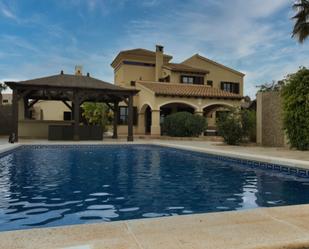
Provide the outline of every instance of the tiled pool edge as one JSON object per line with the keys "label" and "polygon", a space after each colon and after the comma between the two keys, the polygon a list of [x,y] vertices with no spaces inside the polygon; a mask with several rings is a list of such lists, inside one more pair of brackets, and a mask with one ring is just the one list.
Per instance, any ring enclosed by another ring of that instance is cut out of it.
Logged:
{"label": "tiled pool edge", "polygon": [[36,143],[28,143],[8,144],[5,149],[0,149],[0,157],[8,153],[11,153],[14,149],[21,148],[25,145],[37,147],[52,146],[97,146],[120,145],[154,145],[183,150],[190,151],[207,154],[215,157],[215,159],[242,164],[243,165],[264,170],[269,170],[275,172],[279,172],[300,177],[309,178],[309,161],[298,160],[285,158],[282,159],[278,157],[270,157],[258,155],[254,155],[246,153],[232,152],[233,151],[216,150],[208,148],[203,148],[185,145],[177,145],[177,144],[154,141],[150,141],[126,142],[122,141],[108,142],[91,142],[93,141],[79,143],[73,142],[56,142],[48,143],[50,142]]}
{"label": "tiled pool edge", "polygon": [[6,154],[10,153],[16,149],[22,146],[23,145],[19,143],[9,144],[10,143],[3,145],[0,146],[0,157]]}
{"label": "tiled pool edge", "polygon": [[247,164],[250,166],[256,166],[261,169],[266,170],[281,171],[279,172],[288,173],[302,177],[309,177],[309,161],[298,160],[285,158],[282,159],[277,157],[269,157],[258,155],[253,155],[245,153],[229,152],[221,150],[217,150],[184,145],[169,144],[169,143],[154,142],[151,144],[155,145],[184,150],[191,151],[208,154],[216,156],[217,159],[222,160],[240,163],[241,164]]}

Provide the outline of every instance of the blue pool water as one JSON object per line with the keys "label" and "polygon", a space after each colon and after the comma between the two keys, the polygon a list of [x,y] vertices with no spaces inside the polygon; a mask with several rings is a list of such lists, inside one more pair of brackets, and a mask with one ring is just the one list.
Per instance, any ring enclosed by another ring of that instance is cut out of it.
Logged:
{"label": "blue pool water", "polygon": [[234,210],[296,204],[309,203],[309,180],[305,178],[298,178],[268,171],[257,170],[243,165],[215,159],[204,154],[156,146],[136,145],[113,145],[109,146],[45,146],[41,147],[25,146],[0,157],[0,231],[41,227],[132,219],[220,211]]}

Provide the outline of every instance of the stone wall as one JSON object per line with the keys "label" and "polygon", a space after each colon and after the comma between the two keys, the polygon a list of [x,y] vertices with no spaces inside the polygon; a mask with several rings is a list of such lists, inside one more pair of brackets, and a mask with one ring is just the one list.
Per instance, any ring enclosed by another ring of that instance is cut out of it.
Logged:
{"label": "stone wall", "polygon": [[283,129],[282,99],[279,92],[264,92],[257,94],[257,143],[263,146],[281,147],[286,145],[285,133]]}

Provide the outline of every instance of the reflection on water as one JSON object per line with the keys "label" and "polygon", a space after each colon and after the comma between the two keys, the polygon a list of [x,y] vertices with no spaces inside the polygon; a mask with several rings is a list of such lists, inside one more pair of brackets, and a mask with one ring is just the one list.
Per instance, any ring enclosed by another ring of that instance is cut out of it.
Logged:
{"label": "reflection on water", "polygon": [[137,145],[125,146],[112,145],[114,146],[90,146],[59,148],[52,146],[40,148],[26,147],[17,150],[10,154],[0,158],[0,231],[18,229],[121,220],[220,211],[235,210],[253,208],[261,206],[274,206],[309,203],[309,187],[308,180],[273,174],[209,158],[202,154],[154,146]]}

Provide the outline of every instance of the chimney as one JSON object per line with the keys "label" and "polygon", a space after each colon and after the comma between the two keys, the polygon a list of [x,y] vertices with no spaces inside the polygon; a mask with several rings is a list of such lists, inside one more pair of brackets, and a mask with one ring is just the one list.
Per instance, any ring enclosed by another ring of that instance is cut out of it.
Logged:
{"label": "chimney", "polygon": [[83,69],[81,65],[76,65],[75,68],[75,75],[82,76],[82,69]]}
{"label": "chimney", "polygon": [[62,69],[60,73],[62,76],[64,73],[64,71]]}
{"label": "chimney", "polygon": [[156,53],[155,70],[155,81],[159,81],[159,80],[162,76],[163,57],[163,46],[159,45],[156,45]]}

